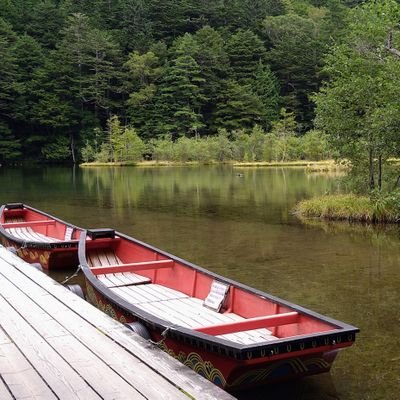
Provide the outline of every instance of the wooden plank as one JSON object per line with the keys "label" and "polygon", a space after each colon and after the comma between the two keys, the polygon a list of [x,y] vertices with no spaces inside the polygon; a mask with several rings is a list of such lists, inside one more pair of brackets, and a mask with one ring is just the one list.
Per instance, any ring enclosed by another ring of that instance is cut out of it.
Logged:
{"label": "wooden plank", "polygon": [[95,249],[97,250],[92,250],[88,252],[88,256],[89,265],[93,267],[97,266],[104,267],[108,266],[112,264],[120,264],[121,262],[112,249],[107,250],[103,249]]}
{"label": "wooden plank", "polygon": [[195,322],[191,318],[187,318],[183,315],[172,314],[168,311],[164,310],[160,307],[160,303],[164,302],[150,302],[148,303],[144,303],[136,305],[141,309],[149,313],[167,321],[172,325],[176,325],[191,328],[195,326]]}
{"label": "wooden plank", "polygon": [[129,302],[133,304],[150,303],[148,302],[154,301],[154,299],[145,294],[143,297],[143,293],[137,293],[136,291],[132,291],[130,286],[119,286],[121,287],[110,288],[110,290],[117,294],[124,299]]}
{"label": "wooden plank", "polygon": [[[18,347],[24,356],[46,382],[46,383],[58,397],[83,400],[90,399],[101,399],[96,393],[68,363],[36,332],[34,328],[27,323],[23,317],[15,311],[2,295],[0,297],[0,318],[3,329],[5,329]],[[64,339],[68,333],[60,327],[53,324],[51,326],[46,319],[46,314],[41,312],[36,315],[38,322],[46,326],[47,331],[47,335],[58,335]],[[21,297],[21,301],[29,303],[29,299],[1,275],[0,276],[0,283],[2,286],[2,292],[7,294],[9,290],[14,291],[15,295]],[[15,303],[15,297],[8,294],[8,298]],[[78,349],[72,348],[68,350],[74,352]],[[29,306],[29,312],[39,312],[32,310]],[[22,305],[18,305],[19,310]]]}
{"label": "wooden plank", "polygon": [[34,269],[27,267],[26,263],[0,246],[0,259],[13,266],[30,280],[38,284],[55,298],[64,303],[71,311],[78,314],[97,330],[113,340],[117,344],[125,349],[128,353],[137,358],[154,370],[168,382],[177,387],[185,393],[194,398],[213,400],[217,398],[220,400],[232,400],[234,397],[220,389],[182,364],[175,361],[152,344],[137,335],[92,306],[45,275]]}
{"label": "wooden plank", "polygon": [[118,274],[97,275],[97,279],[98,279],[109,288],[116,287],[133,285],[149,283],[151,282],[151,279],[134,273],[116,273]]}
{"label": "wooden plank", "polygon": [[171,260],[155,260],[157,261],[152,261],[131,263],[110,265],[105,266],[102,264],[99,266],[92,267],[91,270],[94,274],[106,274],[120,272],[127,272],[140,271],[152,269],[169,268],[173,267],[175,261]]}
{"label": "wooden plank", "polygon": [[7,229],[8,228],[18,228],[34,226],[39,226],[54,225],[56,221],[54,220],[39,220],[38,221],[34,221],[14,222],[10,222],[4,223],[2,224],[3,228]]}
{"label": "wooden plank", "polygon": [[146,285],[127,286],[110,288],[110,290],[114,292],[127,300],[132,302],[132,304],[138,304],[148,302],[161,301],[166,300],[183,298],[188,296],[180,292],[176,291],[172,289],[166,288],[156,284],[144,284]]}
{"label": "wooden plank", "polygon": [[[33,367],[21,353],[15,344],[10,342],[0,344],[0,375],[3,388],[0,391],[7,392],[12,394],[11,398],[16,399],[36,399],[51,400],[57,398]],[[5,400],[8,396],[4,396]]]}
{"label": "wooden plank", "polygon": [[[142,399],[141,392],[146,398],[179,399],[188,399],[185,395],[152,370],[148,369],[142,362],[134,358],[117,344],[110,340],[102,333],[92,327],[78,315],[56,300],[49,301],[49,295],[44,296],[33,282],[25,283],[24,289],[29,290],[31,300],[22,292],[15,294],[19,290],[3,277],[0,270],[0,286],[2,292],[11,297],[13,305],[46,341],[53,349],[62,354],[66,361],[102,396],[118,399]],[[51,313],[57,324],[52,326],[51,332],[40,318],[44,308]],[[12,282],[19,286],[22,282],[21,277],[12,272]],[[0,309],[3,306],[0,300]],[[6,275],[10,278],[10,272]],[[136,371],[141,371],[140,375]]]}
{"label": "wooden plank", "polygon": [[208,334],[213,335],[220,335],[228,333],[232,333],[255,329],[263,327],[271,327],[295,323],[298,321],[299,315],[297,312],[289,312],[287,313],[277,314],[273,315],[258,317],[251,318],[241,321],[206,327],[196,329],[197,331]]}
{"label": "wooden plank", "polygon": [[33,231],[32,228],[10,228],[6,230],[6,231],[10,233],[12,236],[16,237],[25,241],[46,242],[59,242],[60,240],[55,238],[49,237]]}
{"label": "wooden plank", "polygon": [[[171,323],[171,324],[185,327],[193,329],[203,326],[208,326],[217,320],[210,320],[210,316],[198,314],[193,310],[181,308],[171,307],[171,303],[175,300],[168,300],[166,301],[159,301],[136,304],[137,307]],[[258,335],[254,335],[249,332],[242,332],[226,335],[221,337],[227,340],[243,344],[251,344],[265,342],[265,338]],[[216,321],[221,322],[220,318]],[[229,318],[228,321],[232,321]],[[226,322],[228,320],[222,320]]]}
{"label": "wooden plank", "polygon": [[151,279],[147,277],[141,275],[130,272],[126,272],[122,273],[116,273],[115,276],[117,276],[128,285],[137,284],[147,283],[151,283]]}
{"label": "wooden plank", "polygon": [[98,257],[97,252],[98,251],[91,251],[87,253],[87,259],[89,266],[102,265],[99,263],[101,263]]}
{"label": "wooden plank", "polygon": [[3,380],[1,376],[0,377],[0,399],[5,400],[11,400],[15,399],[11,394],[8,388]]}
{"label": "wooden plank", "polygon": [[46,242],[50,242],[59,241],[59,239],[56,239],[42,234],[35,231],[30,227],[26,227],[28,228],[16,228],[19,229],[25,229],[27,233],[27,235],[31,235],[32,238],[36,241]]}

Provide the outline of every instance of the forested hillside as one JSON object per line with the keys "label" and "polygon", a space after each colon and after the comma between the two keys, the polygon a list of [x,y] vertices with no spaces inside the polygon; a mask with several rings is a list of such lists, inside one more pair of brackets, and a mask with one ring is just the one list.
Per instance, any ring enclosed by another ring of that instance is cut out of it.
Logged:
{"label": "forested hillside", "polygon": [[174,140],[184,137],[216,137],[223,130],[227,136],[236,131],[251,132],[256,125],[265,132],[269,131],[285,113],[295,119],[294,132],[300,136],[312,128],[315,109],[309,96],[318,91],[325,76],[321,73],[327,51],[334,41],[340,40],[349,9],[360,2],[350,0],[72,0],[0,0],[0,163],[30,159],[48,161],[79,161],[82,148],[100,149],[110,130],[110,120],[132,128],[142,140],[170,137]]}

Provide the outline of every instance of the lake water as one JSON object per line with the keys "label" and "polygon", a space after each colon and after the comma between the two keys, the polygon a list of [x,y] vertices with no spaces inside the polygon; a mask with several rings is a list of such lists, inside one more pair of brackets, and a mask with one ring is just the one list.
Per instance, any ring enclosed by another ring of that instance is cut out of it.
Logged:
{"label": "lake water", "polygon": [[[238,394],[239,399],[379,400],[399,399],[400,379],[400,231],[398,227],[374,228],[344,223],[301,222],[291,211],[298,200],[337,190],[337,183],[333,177],[326,175],[310,175],[299,169],[240,169],[228,167],[101,168],[4,168],[0,168],[0,202],[24,202],[80,226],[87,227],[111,227],[228,277],[359,327],[361,331],[355,345],[340,354],[330,374],[311,377],[294,383],[255,390]],[[68,272],[52,275],[61,282]]]}

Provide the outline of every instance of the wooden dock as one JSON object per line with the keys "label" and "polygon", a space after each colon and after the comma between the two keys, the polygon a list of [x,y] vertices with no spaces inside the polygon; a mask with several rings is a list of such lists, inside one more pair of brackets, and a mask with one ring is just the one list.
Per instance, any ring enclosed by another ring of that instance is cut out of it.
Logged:
{"label": "wooden dock", "polygon": [[43,273],[36,270],[0,245],[0,400],[25,399],[63,399],[67,400],[118,399],[169,399],[173,400],[204,399],[230,400],[234,398],[137,335],[65,288]]}

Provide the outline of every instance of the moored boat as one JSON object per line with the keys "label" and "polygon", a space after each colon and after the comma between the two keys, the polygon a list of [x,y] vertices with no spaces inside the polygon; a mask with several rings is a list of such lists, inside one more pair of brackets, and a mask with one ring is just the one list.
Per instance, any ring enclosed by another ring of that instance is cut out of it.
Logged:
{"label": "moored boat", "polygon": [[53,216],[22,203],[8,203],[0,207],[0,241],[6,247],[13,247],[21,258],[30,263],[38,263],[45,269],[76,267],[78,264],[78,247],[79,239],[82,229],[59,219]]}
{"label": "moored boat", "polygon": [[354,343],[358,328],[330,318],[218,275],[114,230],[110,229],[95,229],[82,233],[79,245],[79,259],[86,281],[87,299],[119,321],[130,324],[135,331],[156,343],[164,350],[216,384],[228,390],[232,390],[291,379],[329,371],[338,352]]}

